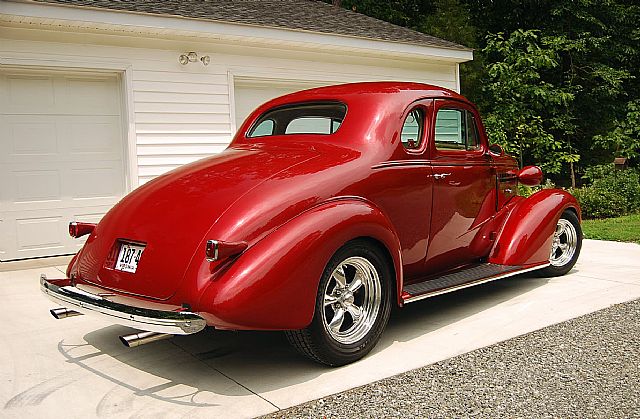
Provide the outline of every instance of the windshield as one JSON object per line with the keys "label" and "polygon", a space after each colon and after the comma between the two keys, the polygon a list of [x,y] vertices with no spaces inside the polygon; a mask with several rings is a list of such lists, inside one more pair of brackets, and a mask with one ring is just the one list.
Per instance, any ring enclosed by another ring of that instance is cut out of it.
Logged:
{"label": "windshield", "polygon": [[300,134],[310,134],[329,135],[335,133],[341,125],[346,114],[347,108],[343,103],[337,102],[315,102],[283,106],[272,109],[266,112],[257,120],[249,131],[247,137],[250,138],[279,135]]}

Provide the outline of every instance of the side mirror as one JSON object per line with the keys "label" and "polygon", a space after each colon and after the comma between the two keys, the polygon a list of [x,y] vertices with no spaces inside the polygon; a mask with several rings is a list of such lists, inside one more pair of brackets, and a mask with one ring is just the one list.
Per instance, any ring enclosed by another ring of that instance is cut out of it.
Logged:
{"label": "side mirror", "polygon": [[492,155],[500,157],[504,156],[504,151],[502,147],[500,145],[496,144],[491,144],[489,147],[489,153]]}
{"label": "side mirror", "polygon": [[526,166],[517,172],[517,177],[519,182],[524,185],[529,186],[536,186],[541,184],[543,176],[542,170],[537,166]]}

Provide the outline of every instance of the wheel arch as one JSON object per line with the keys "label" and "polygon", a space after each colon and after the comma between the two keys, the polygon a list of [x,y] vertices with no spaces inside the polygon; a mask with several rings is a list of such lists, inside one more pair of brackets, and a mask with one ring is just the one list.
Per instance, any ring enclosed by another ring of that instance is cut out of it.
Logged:
{"label": "wheel arch", "polygon": [[390,266],[395,277],[396,290],[392,291],[397,300],[398,290],[402,285],[402,267],[399,241],[391,223],[375,205],[363,199],[347,197],[328,201],[300,214],[257,242],[253,244],[228,267],[225,272],[209,282],[199,298],[198,308],[209,324],[224,329],[275,330],[302,329],[310,324],[314,314],[318,286],[322,273],[330,259],[342,246],[352,240],[362,238],[377,246],[391,262]]}
{"label": "wheel arch", "polygon": [[548,263],[551,246],[552,235],[559,218],[565,210],[573,210],[580,221],[580,208],[576,198],[564,190],[554,189],[543,189],[525,199],[518,201],[511,210],[493,246],[488,259],[490,263],[519,266],[525,266]]}

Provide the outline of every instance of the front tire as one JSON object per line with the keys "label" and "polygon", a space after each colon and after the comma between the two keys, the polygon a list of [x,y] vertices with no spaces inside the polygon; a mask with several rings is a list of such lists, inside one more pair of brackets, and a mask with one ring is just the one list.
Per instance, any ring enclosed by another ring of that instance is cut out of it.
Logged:
{"label": "front tire", "polygon": [[348,243],[336,252],[325,268],[318,289],[314,317],[310,325],[305,329],[285,332],[289,341],[300,353],[315,361],[330,366],[338,366],[348,364],[364,357],[377,343],[389,319],[391,306],[391,272],[386,258],[379,248],[364,240],[356,240]]}
{"label": "front tire", "polygon": [[548,277],[562,276],[569,272],[575,264],[579,256],[582,244],[583,236],[579,221],[575,213],[570,210],[565,210],[558,221],[554,232],[549,262],[549,266],[539,271],[541,276]]}

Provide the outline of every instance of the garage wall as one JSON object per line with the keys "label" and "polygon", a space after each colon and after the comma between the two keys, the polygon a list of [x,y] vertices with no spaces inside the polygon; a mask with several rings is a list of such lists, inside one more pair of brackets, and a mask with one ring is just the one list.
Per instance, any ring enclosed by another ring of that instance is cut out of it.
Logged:
{"label": "garage wall", "polygon": [[[125,105],[130,134],[129,138],[134,164],[130,171],[130,187],[134,187],[178,166],[221,151],[229,144],[236,125],[235,108],[232,104],[234,93],[234,80],[273,80],[283,85],[304,81],[319,85],[346,82],[372,80],[405,80],[431,83],[454,89],[457,87],[457,67],[455,63],[436,62],[429,64],[396,60],[367,59],[331,54],[306,54],[277,49],[217,46],[211,43],[167,41],[146,41],[133,38],[120,38],[103,35],[52,34],[52,32],[19,28],[3,28],[0,44],[0,59],[2,64],[87,68],[119,68],[124,72],[130,97]],[[183,66],[178,63],[178,55],[189,51],[211,56],[211,64],[206,67],[198,62]],[[134,48],[112,44],[139,45],[148,43],[150,47]]]}

